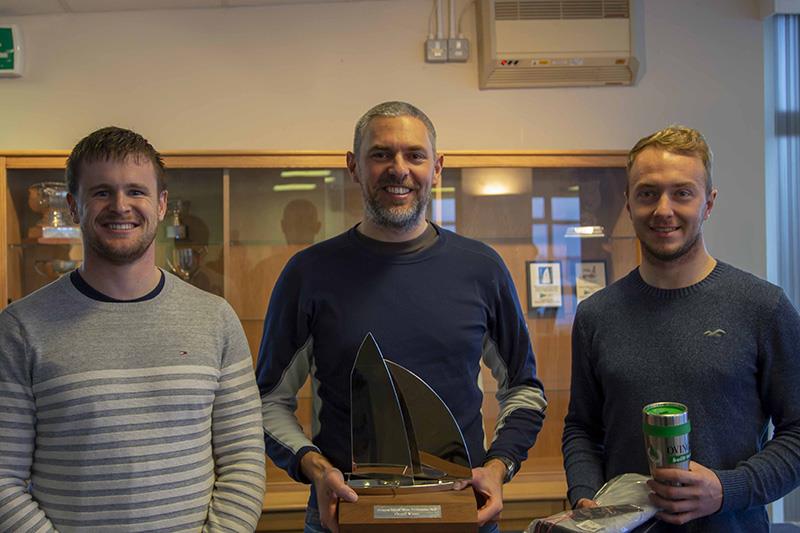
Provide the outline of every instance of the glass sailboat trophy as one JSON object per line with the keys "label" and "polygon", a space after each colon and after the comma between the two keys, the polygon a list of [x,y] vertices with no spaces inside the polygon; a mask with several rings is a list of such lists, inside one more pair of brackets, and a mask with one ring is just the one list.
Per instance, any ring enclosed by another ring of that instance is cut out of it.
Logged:
{"label": "glass sailboat trophy", "polygon": [[360,494],[369,493],[414,491],[419,492],[449,490],[457,479],[471,479],[471,462],[461,431],[448,407],[430,386],[419,377],[404,367],[384,358],[373,335],[369,332],[361,344],[351,374],[351,420],[352,470],[347,483]]}

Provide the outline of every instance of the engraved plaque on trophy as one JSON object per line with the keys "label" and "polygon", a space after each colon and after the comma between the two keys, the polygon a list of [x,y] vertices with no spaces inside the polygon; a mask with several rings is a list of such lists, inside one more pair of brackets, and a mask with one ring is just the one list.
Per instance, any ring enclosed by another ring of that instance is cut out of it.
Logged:
{"label": "engraved plaque on trophy", "polygon": [[28,206],[34,211],[41,215],[40,220],[34,226],[29,229],[28,236],[31,238],[47,240],[66,239],[81,239],[80,227],[72,222],[67,200],[67,191],[66,184],[62,182],[42,182],[29,186],[28,191]]}
{"label": "engraved plaque on trophy", "polygon": [[436,392],[419,377],[404,367],[384,358],[372,334],[368,334],[360,346],[351,375],[351,420],[352,470],[347,481],[360,497],[356,503],[339,502],[339,526],[342,533],[411,531],[440,533],[477,531],[477,503],[471,486],[459,491],[453,490],[454,481],[471,479],[471,463],[463,435],[449,409]]}

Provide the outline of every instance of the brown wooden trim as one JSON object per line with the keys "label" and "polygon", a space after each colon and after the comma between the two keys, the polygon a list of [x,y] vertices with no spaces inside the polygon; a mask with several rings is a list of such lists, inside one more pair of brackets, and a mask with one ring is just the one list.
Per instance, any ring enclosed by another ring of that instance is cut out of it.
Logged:
{"label": "brown wooden trim", "polygon": [[9,169],[63,169],[66,165],[66,156],[48,156],[44,157],[32,156],[28,156],[16,157],[10,156],[6,158],[6,163],[5,167]]}
{"label": "brown wooden trim", "polygon": [[444,161],[444,168],[507,167],[624,167],[627,161],[627,156],[619,154],[536,154],[532,153],[524,154],[454,154],[445,154]]}
{"label": "brown wooden trim", "polygon": [[[316,167],[345,168],[345,152],[320,151],[274,152],[199,151],[195,152],[165,152],[164,157],[167,168],[312,168]],[[626,152],[593,150],[589,151],[443,151],[446,168],[493,167],[602,167],[615,166],[624,167],[627,161]],[[6,154],[6,168],[21,169],[43,168],[50,169],[64,168],[68,152],[44,151],[39,153],[14,152]]]}
{"label": "brown wooden trim", "polygon": [[222,200],[223,204],[222,209],[223,214],[222,218],[223,232],[223,248],[222,252],[223,256],[223,297],[228,299],[230,295],[231,277],[231,250],[230,227],[230,173],[228,167],[223,170],[222,183]]}

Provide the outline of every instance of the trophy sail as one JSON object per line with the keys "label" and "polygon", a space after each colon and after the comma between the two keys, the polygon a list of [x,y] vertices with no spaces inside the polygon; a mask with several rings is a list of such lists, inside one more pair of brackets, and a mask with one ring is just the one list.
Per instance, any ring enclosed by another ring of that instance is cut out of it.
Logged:
{"label": "trophy sail", "polygon": [[458,533],[477,532],[476,494],[470,486],[462,490],[454,490],[457,481],[471,478],[470,459],[462,434],[451,412],[438,395],[420,378],[405,368],[384,359],[372,334],[367,334],[359,349],[351,375],[351,413],[352,473],[348,475],[347,484],[360,495],[356,502],[339,501],[338,514],[339,532],[344,533],[371,533],[375,531]]}
{"label": "trophy sail", "polygon": [[413,480],[414,463],[419,461],[412,461],[405,424],[395,388],[384,360],[371,333],[366,336],[359,349],[351,375],[351,420],[352,472],[356,475],[368,475],[373,478],[384,478],[393,480],[393,484],[411,484]]}
{"label": "trophy sail", "polygon": [[468,480],[471,476],[471,462],[462,433],[450,410],[434,390],[415,374],[402,366],[388,360],[386,362],[396,387],[403,409],[407,414],[407,423],[412,429],[406,432],[415,436],[415,445],[419,455],[420,466],[415,465],[415,475],[422,478],[432,479],[455,478]]}

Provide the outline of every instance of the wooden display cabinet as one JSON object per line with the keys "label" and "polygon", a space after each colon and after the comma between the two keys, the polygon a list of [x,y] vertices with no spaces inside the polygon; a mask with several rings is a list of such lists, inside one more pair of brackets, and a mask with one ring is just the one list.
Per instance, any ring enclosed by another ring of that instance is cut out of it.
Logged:
{"label": "wooden display cabinet", "polygon": [[[502,528],[522,530],[533,517],[552,514],[565,509],[565,485],[560,448],[563,421],[569,401],[571,326],[577,304],[575,265],[579,260],[604,264],[608,284],[620,278],[639,263],[638,246],[624,204],[626,155],[614,152],[568,153],[516,152],[446,152],[442,185],[435,189],[429,216],[441,226],[488,243],[503,257],[515,281],[533,341],[538,369],[549,403],[543,430],[516,478],[506,489]],[[275,281],[289,257],[306,246],[344,232],[361,217],[361,192],[347,174],[343,152],[243,153],[166,153],[169,199],[190,202],[183,220],[188,229],[188,245],[202,250],[201,266],[191,283],[227,298],[242,321],[253,355],[257,355],[266,308]],[[0,304],[16,300],[51,281],[36,271],[36,264],[56,258],[79,259],[82,251],[78,243],[42,244],[26,237],[38,218],[27,206],[27,187],[40,181],[62,181],[66,152],[0,153],[0,220],[6,222],[0,234]],[[295,483],[270,463],[265,508],[259,531],[301,531],[308,487]],[[527,262],[557,262],[561,269],[561,306],[553,308],[531,306]],[[482,373],[484,397],[484,426],[491,435],[497,415],[496,384],[486,368]],[[312,394],[307,383],[300,393],[298,415],[305,429],[310,432]],[[157,262],[164,268],[176,241],[167,237],[162,226],[157,237]],[[601,234],[588,239],[569,236],[575,226],[602,227]]]}

